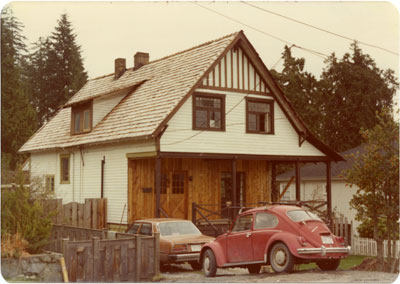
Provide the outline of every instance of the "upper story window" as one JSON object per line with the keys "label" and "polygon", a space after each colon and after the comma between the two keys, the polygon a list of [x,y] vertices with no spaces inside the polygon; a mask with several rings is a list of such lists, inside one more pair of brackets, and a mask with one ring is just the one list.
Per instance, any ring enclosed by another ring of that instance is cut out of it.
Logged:
{"label": "upper story window", "polygon": [[71,115],[71,134],[78,134],[83,133],[90,132],[92,128],[92,101],[89,102],[78,106],[72,106]]}
{"label": "upper story window", "polygon": [[271,100],[251,98],[246,98],[246,133],[251,133],[274,134],[274,116],[273,101]]}
{"label": "upper story window", "polygon": [[193,95],[193,129],[200,130],[204,130],[225,131],[225,96],[221,95],[211,94],[199,94],[197,93]]}

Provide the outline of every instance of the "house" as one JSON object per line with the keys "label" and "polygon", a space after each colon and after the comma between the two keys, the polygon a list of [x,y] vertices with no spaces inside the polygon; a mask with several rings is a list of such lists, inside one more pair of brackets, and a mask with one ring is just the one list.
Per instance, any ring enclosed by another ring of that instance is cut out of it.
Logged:
{"label": "house", "polygon": [[[343,171],[352,167],[353,160],[350,158],[332,165],[332,207],[335,214],[339,216],[342,215],[353,222],[354,232],[357,232],[356,228],[362,223],[355,219],[356,210],[351,208],[349,203],[358,188],[355,186],[350,187],[347,182]],[[326,187],[325,168],[323,163],[316,163],[314,164],[308,164],[300,168],[301,182],[301,188],[300,190],[301,200],[315,200],[326,201]],[[286,192],[282,192],[287,186],[291,178],[295,175],[294,170],[282,174],[277,177],[277,181],[282,195],[282,200],[295,200],[295,185],[291,184],[287,189]],[[363,153],[365,148],[362,145],[340,153],[343,157],[350,157],[352,154]]]}
{"label": "house", "polygon": [[192,215],[192,203],[203,204],[214,204],[214,211],[224,207],[227,203],[240,204],[270,201],[275,164],[281,162],[325,162],[328,174],[332,162],[344,160],[341,156],[314,137],[299,118],[263,63],[255,49],[244,34],[240,31],[157,60],[149,61],[149,54],[141,52],[135,54],[133,67],[126,69],[126,59],[115,59],[115,73],[90,80],[62,107],[53,118],[33,135],[19,150],[24,153],[30,153],[31,175],[43,177],[44,183],[53,183],[56,196],[67,202],[101,197],[108,198],[108,223],[129,223],[138,218],[164,216],[186,218],[190,219]]}

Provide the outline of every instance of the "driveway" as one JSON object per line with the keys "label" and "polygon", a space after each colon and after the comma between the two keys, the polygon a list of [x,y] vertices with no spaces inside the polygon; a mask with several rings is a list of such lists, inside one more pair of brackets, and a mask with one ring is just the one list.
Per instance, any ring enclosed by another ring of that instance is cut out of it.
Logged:
{"label": "driveway", "polygon": [[183,282],[187,283],[194,282],[223,282],[227,283],[238,282],[250,282],[254,283],[258,282],[269,283],[285,282],[296,283],[308,283],[312,282],[327,283],[392,283],[397,279],[398,274],[379,272],[348,270],[329,271],[311,270],[294,272],[290,274],[279,274],[272,272],[268,266],[262,268],[262,273],[255,275],[250,275],[247,269],[238,268],[218,269],[216,277],[212,278],[206,278],[202,271],[193,271],[187,263],[182,265],[172,265],[168,271],[163,269],[161,273],[164,278],[159,281],[164,282]]}

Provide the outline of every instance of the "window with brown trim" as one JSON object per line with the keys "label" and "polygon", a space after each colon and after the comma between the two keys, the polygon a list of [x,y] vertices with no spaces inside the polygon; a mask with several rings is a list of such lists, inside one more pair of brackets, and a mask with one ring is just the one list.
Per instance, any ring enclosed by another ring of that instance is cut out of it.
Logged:
{"label": "window with brown trim", "polygon": [[71,115],[71,134],[78,134],[83,133],[90,132],[92,128],[92,101],[89,102],[78,106],[72,106]]}
{"label": "window with brown trim", "polygon": [[68,154],[64,154],[60,155],[60,183],[63,184],[69,184],[70,182],[70,155]]}
{"label": "window with brown trim", "polygon": [[198,130],[204,130],[225,131],[225,96],[221,95],[211,94],[199,94],[197,93],[193,95],[193,129]]}
{"label": "window with brown trim", "polygon": [[47,192],[54,192],[55,190],[55,179],[54,175],[46,175],[45,180],[45,187]]}
{"label": "window with brown trim", "polygon": [[274,101],[270,100],[251,98],[246,98],[246,132],[249,133],[274,134],[274,115],[273,102]]}

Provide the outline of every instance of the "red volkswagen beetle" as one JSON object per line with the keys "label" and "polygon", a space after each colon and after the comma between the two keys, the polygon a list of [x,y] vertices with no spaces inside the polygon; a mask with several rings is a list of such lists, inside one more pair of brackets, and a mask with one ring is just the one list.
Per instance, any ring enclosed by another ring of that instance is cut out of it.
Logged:
{"label": "red volkswagen beetle", "polygon": [[295,264],[314,262],[323,270],[336,270],[340,263],[341,258],[345,258],[350,252],[350,246],[345,247],[343,238],[334,236],[322,220],[311,212],[297,206],[281,205],[269,205],[248,210],[238,215],[228,232],[218,237],[212,242],[205,244],[202,248],[200,258],[206,277],[214,277],[218,268],[233,267],[247,267],[250,273],[259,273],[262,265],[270,265],[275,272],[291,272]]}

